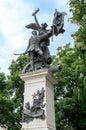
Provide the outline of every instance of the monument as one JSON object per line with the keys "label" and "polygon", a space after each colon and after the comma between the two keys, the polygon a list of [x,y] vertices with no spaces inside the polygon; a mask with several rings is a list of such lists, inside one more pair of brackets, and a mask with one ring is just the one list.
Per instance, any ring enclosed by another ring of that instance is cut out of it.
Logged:
{"label": "monument", "polygon": [[30,62],[26,65],[22,71],[22,73],[20,76],[23,81],[24,79],[25,84],[24,87],[24,106],[22,116],[22,130],[55,130],[55,121],[54,102],[54,85],[56,82],[55,77],[54,79],[53,73],[56,72],[61,69],[61,66],[51,66],[52,60],[48,46],[49,46],[50,42],[50,37],[53,37],[53,35],[57,36],[58,34],[63,33],[66,31],[63,29],[64,25],[64,16],[67,14],[64,12],[58,12],[55,8],[54,17],[52,21],[52,24],[50,29],[47,29],[47,23],[43,23],[40,25],[37,19],[37,16],[36,16],[39,11],[39,9],[38,9],[31,15],[34,17],[35,21],[35,23],[33,23],[26,25],[26,28],[31,29],[32,29],[32,34],[30,38],[29,37],[29,42],[27,48],[25,52],[20,54],[29,54],[30,60]]}

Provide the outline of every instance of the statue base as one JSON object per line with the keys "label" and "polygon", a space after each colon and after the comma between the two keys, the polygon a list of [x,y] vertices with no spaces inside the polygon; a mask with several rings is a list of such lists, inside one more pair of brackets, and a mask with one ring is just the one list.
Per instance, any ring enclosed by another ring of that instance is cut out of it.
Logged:
{"label": "statue base", "polygon": [[36,71],[23,74],[20,75],[21,79],[24,80],[25,84],[24,93],[24,106],[22,126],[22,130],[55,130],[55,120],[54,103],[54,89],[53,85],[57,82],[56,81],[53,75],[48,69],[43,69],[45,70],[38,70]]}

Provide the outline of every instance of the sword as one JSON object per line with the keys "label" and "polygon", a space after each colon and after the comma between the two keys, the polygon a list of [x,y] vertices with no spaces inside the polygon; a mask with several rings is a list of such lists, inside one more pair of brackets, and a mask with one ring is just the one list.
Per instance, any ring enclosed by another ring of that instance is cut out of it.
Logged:
{"label": "sword", "polygon": [[35,12],[32,13],[32,16],[35,16],[39,11],[39,7],[36,11],[35,9]]}
{"label": "sword", "polygon": [[14,53],[14,55],[24,55],[28,53],[29,52],[23,52],[25,53],[20,53],[18,54]]}

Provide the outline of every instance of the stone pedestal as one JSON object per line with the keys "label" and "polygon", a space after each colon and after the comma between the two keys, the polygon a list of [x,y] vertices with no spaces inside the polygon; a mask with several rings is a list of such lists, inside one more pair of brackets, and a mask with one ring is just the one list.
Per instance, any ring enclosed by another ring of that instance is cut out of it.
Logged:
{"label": "stone pedestal", "polygon": [[34,95],[38,92],[36,91],[41,91],[43,89],[45,90],[43,102],[44,105],[45,103],[45,107],[42,109],[44,109],[45,119],[34,118],[33,120],[28,123],[26,122],[22,123],[22,130],[55,130],[55,119],[54,104],[54,89],[53,85],[57,82],[56,81],[54,77],[51,72],[50,72],[47,70],[40,70],[36,71],[27,73],[21,75],[22,80],[26,81],[25,82],[24,97],[24,107],[25,109],[25,105],[28,101],[29,102],[31,107],[33,104],[33,95]]}

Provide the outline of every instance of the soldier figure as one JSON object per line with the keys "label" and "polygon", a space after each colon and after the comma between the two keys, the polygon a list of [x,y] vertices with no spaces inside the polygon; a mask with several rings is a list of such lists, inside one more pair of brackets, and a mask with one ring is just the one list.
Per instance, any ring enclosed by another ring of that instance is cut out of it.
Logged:
{"label": "soldier figure", "polygon": [[34,63],[36,59],[37,61],[38,56],[41,57],[43,57],[43,52],[40,46],[41,41],[45,38],[49,36],[48,35],[52,32],[48,31],[48,32],[41,35],[37,35],[37,31],[33,30],[35,31],[32,31],[32,35],[29,40],[29,42],[27,48],[25,52],[25,54],[29,53],[30,59],[30,63],[31,67],[30,65],[30,71],[36,70],[35,69]]}

